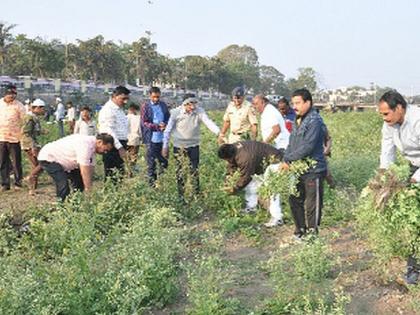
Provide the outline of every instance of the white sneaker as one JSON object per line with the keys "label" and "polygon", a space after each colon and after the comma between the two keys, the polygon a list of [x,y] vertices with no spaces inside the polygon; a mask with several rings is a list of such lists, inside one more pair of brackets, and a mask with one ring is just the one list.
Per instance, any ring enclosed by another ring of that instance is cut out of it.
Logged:
{"label": "white sneaker", "polygon": [[254,213],[257,211],[257,207],[253,207],[251,208],[247,207],[241,210],[243,213],[249,214]]}
{"label": "white sneaker", "polygon": [[264,224],[264,226],[269,228],[277,226],[279,226],[283,225],[283,221],[280,219],[271,218],[268,222]]}

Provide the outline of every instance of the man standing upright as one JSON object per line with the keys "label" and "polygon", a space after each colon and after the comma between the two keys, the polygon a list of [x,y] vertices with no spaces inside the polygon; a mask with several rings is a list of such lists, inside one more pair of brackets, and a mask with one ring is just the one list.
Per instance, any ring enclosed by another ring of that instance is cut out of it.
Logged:
{"label": "man standing upright", "polygon": [[245,100],[245,90],[241,87],[237,87],[232,92],[232,101],[229,103],[223,118],[223,125],[219,137],[219,143],[225,142],[225,138],[226,132],[230,129],[227,141],[229,143],[234,143],[243,140],[255,140],[257,136],[257,125],[258,121],[251,103]]}
{"label": "man standing upright", "polygon": [[262,95],[256,95],[253,100],[253,104],[257,112],[261,114],[260,128],[261,130],[262,141],[266,143],[271,144],[278,149],[286,149],[289,142],[289,138],[290,134],[285,125],[285,121],[280,113],[274,106],[270,104],[268,99]]}
{"label": "man standing upright", "polygon": [[290,163],[296,161],[308,158],[315,161],[315,165],[298,178],[297,188],[298,192],[298,196],[291,195],[289,199],[291,210],[295,225],[295,238],[300,239],[308,232],[313,235],[316,235],[321,221],[321,214],[323,194],[323,180],[326,174],[327,168],[324,153],[324,136],[325,128],[324,123],[317,110],[313,107],[312,96],[310,92],[306,89],[298,89],[292,93],[292,102],[297,115],[296,124],[293,129],[290,138],[289,145],[286,150],[284,158],[285,163],[282,165],[282,169],[288,169]]}
{"label": "man standing upright", "polygon": [[189,160],[191,173],[193,177],[193,182],[195,193],[199,193],[199,175],[198,171],[199,163],[200,128],[202,122],[213,134],[218,135],[220,131],[218,127],[207,115],[204,109],[197,106],[198,101],[193,94],[186,94],[184,99],[182,105],[171,110],[170,119],[164,133],[163,148],[162,155],[167,159],[169,151],[169,141],[172,134],[174,149],[177,166],[177,181],[179,198],[183,198],[184,194],[184,182],[186,175],[183,171],[181,163],[182,162],[181,155],[187,156]]}
{"label": "man standing upright", "polygon": [[141,107],[141,124],[142,138],[143,142],[146,146],[146,156],[148,167],[148,171],[149,183],[153,186],[157,178],[156,169],[156,160],[158,160],[161,168],[166,169],[168,165],[168,160],[162,156],[163,140],[163,132],[165,129],[169,119],[170,114],[167,106],[164,102],[160,100],[161,93],[159,87],[152,87],[149,92],[150,99]]}
{"label": "man standing upright", "polygon": [[15,188],[19,190],[22,186],[22,162],[20,141],[22,133],[21,132],[24,121],[26,111],[24,106],[20,102],[16,100],[17,92],[15,86],[11,85],[6,87],[4,97],[0,99],[0,166],[2,191],[9,190],[10,188],[10,175],[11,167],[12,165],[15,181]]}
{"label": "man standing upright", "polygon": [[[384,122],[382,130],[382,140],[380,162],[380,169],[387,169],[396,159],[396,153],[397,149],[410,163],[411,169],[411,174],[410,183],[420,183],[420,111],[419,107],[407,105],[407,103],[401,94],[395,91],[388,91],[379,99],[378,109],[383,118]],[[409,284],[414,284],[418,282],[420,271],[420,266],[415,257],[416,253],[412,253],[407,262],[407,267],[406,282]]]}
{"label": "man standing upright", "polygon": [[60,137],[64,137],[65,135],[63,121],[65,117],[65,108],[63,104],[62,103],[62,99],[58,97],[56,99],[56,109],[55,113],[54,113],[57,124],[58,124],[59,134]]}
{"label": "man standing upright", "polygon": [[[105,177],[120,176],[124,173],[124,161],[126,153],[128,134],[128,121],[124,111],[124,105],[128,102],[129,98],[130,90],[123,86],[117,86],[113,91],[111,98],[102,108],[99,113],[98,119],[99,129],[99,133],[106,133],[112,136],[114,140],[114,147],[103,155],[104,168],[105,172]],[[114,177],[115,181],[118,177]]]}

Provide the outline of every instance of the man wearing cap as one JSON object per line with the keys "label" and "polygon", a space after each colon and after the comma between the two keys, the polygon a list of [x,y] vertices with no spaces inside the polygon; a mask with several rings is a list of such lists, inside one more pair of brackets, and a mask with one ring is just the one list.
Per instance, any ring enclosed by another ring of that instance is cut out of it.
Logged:
{"label": "man wearing cap", "polygon": [[225,142],[225,136],[228,129],[231,129],[228,138],[228,143],[234,143],[243,140],[251,139],[255,140],[257,136],[257,118],[252,104],[245,99],[245,90],[241,87],[237,87],[232,92],[232,101],[229,103],[223,118],[223,124],[221,132],[219,136],[219,143]]}
{"label": "man wearing cap", "polygon": [[177,180],[179,197],[183,198],[184,192],[184,178],[186,175],[182,173],[182,168],[180,154],[187,156],[190,162],[191,171],[195,193],[199,193],[199,177],[198,173],[199,159],[200,131],[201,122],[212,132],[217,136],[221,130],[218,127],[207,115],[204,109],[197,106],[198,102],[194,94],[186,94],[183,101],[182,105],[176,108],[171,110],[169,121],[164,133],[162,155],[167,159],[169,148],[169,141],[172,134],[174,149],[173,149],[177,162]]}
{"label": "man wearing cap", "polygon": [[63,104],[62,103],[62,99],[58,97],[56,99],[56,109],[55,113],[54,113],[57,124],[58,124],[59,134],[60,137],[64,137],[65,134],[64,131],[63,119],[65,118],[65,108]]}
{"label": "man wearing cap", "polygon": [[112,149],[114,145],[114,138],[108,134],[100,134],[96,136],[89,136],[74,134],[47,144],[39,151],[38,159],[41,166],[54,180],[56,187],[56,194],[63,202],[70,193],[69,180],[74,190],[87,191],[91,190],[95,161],[95,153],[100,154],[104,154]]}
{"label": "man wearing cap", "polygon": [[167,105],[160,100],[161,92],[158,87],[152,87],[149,92],[149,100],[141,108],[141,124],[142,138],[143,142],[146,146],[146,158],[148,166],[148,170],[149,184],[153,186],[157,178],[156,169],[156,160],[159,162],[161,169],[166,169],[168,165],[168,160],[162,156],[163,140],[163,132],[165,129],[169,119],[170,114]]}
{"label": "man wearing cap", "polygon": [[114,148],[105,154],[103,155],[103,159],[106,178],[113,176],[114,181],[119,178],[114,175],[118,176],[124,174],[124,163],[126,155],[126,151],[128,138],[128,121],[124,111],[124,107],[127,103],[129,99],[130,90],[123,86],[117,86],[114,90],[110,100],[103,106],[99,113],[98,121],[99,125],[99,132],[110,134],[114,139]]}
{"label": "man wearing cap", "polygon": [[23,126],[22,131],[21,148],[26,154],[32,166],[30,174],[25,180],[29,183],[29,194],[34,196],[38,181],[37,180],[39,174],[42,170],[38,162],[37,156],[41,147],[38,141],[38,138],[41,134],[41,124],[38,116],[42,116],[44,113],[45,105],[44,101],[40,99],[37,99],[32,102],[30,111],[25,117]]}
{"label": "man wearing cap", "polygon": [[16,100],[17,92],[15,86],[11,85],[6,87],[4,97],[0,99],[0,167],[2,191],[9,190],[10,188],[10,176],[11,166],[13,169],[15,184],[15,188],[18,189],[22,187],[22,162],[20,142],[21,136],[21,130],[25,115],[25,108],[20,102]]}

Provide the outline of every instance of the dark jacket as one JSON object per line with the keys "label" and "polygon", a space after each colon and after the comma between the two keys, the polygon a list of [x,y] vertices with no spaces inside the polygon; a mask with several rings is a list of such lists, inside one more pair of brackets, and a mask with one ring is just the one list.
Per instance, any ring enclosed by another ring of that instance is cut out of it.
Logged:
{"label": "dark jacket", "polygon": [[240,177],[234,188],[236,191],[245,187],[252,180],[252,176],[256,174],[262,174],[268,165],[274,162],[279,162],[283,156],[284,150],[279,150],[268,144],[256,141],[242,141],[236,143],[236,153],[234,158],[228,161],[228,174],[233,174],[234,171],[239,170],[240,174]]}
{"label": "dark jacket", "polygon": [[326,127],[321,117],[315,108],[311,108],[306,115],[302,117],[302,120],[299,126],[295,123],[289,139],[289,143],[284,156],[284,160],[288,163],[306,158],[312,159],[316,161],[316,165],[305,174],[302,176],[307,176],[315,174],[321,174],[326,172],[326,162],[324,154],[324,147],[323,147],[326,129]]}
{"label": "dark jacket", "polygon": [[[141,127],[143,143],[146,144],[151,144],[152,132],[155,131],[160,131],[158,124],[153,124],[153,113],[151,101],[149,100],[142,106],[141,111]],[[164,123],[167,124],[170,116],[170,114],[166,103],[159,101],[159,106],[160,106],[164,116]]]}

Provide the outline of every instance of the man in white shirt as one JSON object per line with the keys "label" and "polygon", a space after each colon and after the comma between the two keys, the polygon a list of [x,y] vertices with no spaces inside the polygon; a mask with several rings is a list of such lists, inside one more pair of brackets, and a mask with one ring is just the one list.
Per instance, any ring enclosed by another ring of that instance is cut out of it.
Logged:
{"label": "man in white shirt", "polygon": [[95,153],[104,154],[112,149],[114,145],[114,138],[108,134],[100,134],[97,136],[71,135],[45,145],[41,150],[38,156],[38,159],[41,166],[53,179],[55,183],[57,196],[63,201],[70,194],[69,179],[74,190],[87,191],[91,190],[92,185],[92,181],[95,162]]}
{"label": "man in white shirt", "polygon": [[83,106],[81,110],[80,115],[80,119],[76,122],[74,130],[74,134],[88,135],[92,136],[96,135],[96,123],[91,117],[91,111],[90,107],[86,106]]}
{"label": "man in white shirt", "polygon": [[[379,99],[378,109],[383,118],[384,122],[382,130],[382,140],[380,162],[380,169],[387,169],[396,159],[396,151],[399,150],[403,157],[409,161],[411,166],[411,177],[410,182],[415,183],[420,183],[420,108],[408,105],[402,95],[395,91],[388,91]],[[420,265],[415,258],[415,252],[408,258],[407,265],[406,283],[410,284],[414,284],[418,282],[420,271]]]}
{"label": "man in white shirt", "polygon": [[124,161],[126,157],[126,152],[128,136],[128,120],[124,111],[124,107],[127,103],[129,99],[130,90],[122,86],[117,86],[114,90],[110,100],[100,109],[98,120],[100,133],[107,133],[113,136],[115,142],[112,150],[103,155],[103,159],[105,172],[105,177],[112,177],[114,181],[118,180],[118,177],[124,173]]}
{"label": "man in white shirt", "polygon": [[68,100],[67,105],[67,119],[69,126],[70,134],[73,134],[74,132],[75,123],[76,115],[75,107],[74,107],[72,102]]}
{"label": "man in white shirt", "polygon": [[[260,124],[262,140],[265,143],[273,145],[277,149],[286,149],[289,142],[289,138],[290,134],[286,127],[284,119],[280,112],[275,107],[269,103],[269,101],[265,96],[260,94],[255,96],[253,99],[253,105],[256,110],[261,116]],[[271,216],[271,220],[264,225],[267,227],[272,227],[283,224],[282,216],[283,217],[280,200],[280,196],[277,195],[270,198],[269,209]],[[277,172],[280,164],[270,164],[263,175],[267,177],[270,172]]]}
{"label": "man in white shirt", "polygon": [[59,135],[60,137],[64,137],[65,133],[64,132],[64,128],[63,121],[65,117],[65,108],[63,104],[62,103],[62,99],[58,97],[56,99],[56,105],[57,105],[55,113],[54,113],[56,121],[58,125],[59,131]]}
{"label": "man in white shirt", "polygon": [[128,154],[129,170],[129,177],[133,176],[133,172],[135,171],[140,146],[141,132],[140,123],[139,106],[135,104],[131,104],[129,107],[127,116],[129,129],[127,150]]}
{"label": "man in white shirt", "polygon": [[207,115],[204,109],[196,106],[198,102],[194,94],[186,94],[182,105],[170,111],[170,117],[164,133],[163,141],[162,156],[168,158],[169,145],[169,141],[172,134],[173,139],[174,149],[177,165],[177,180],[179,197],[183,200],[184,190],[184,182],[186,174],[183,174],[181,154],[188,157],[190,164],[195,192],[199,193],[199,177],[198,173],[199,159],[200,131],[201,122],[213,133],[218,136],[220,129]]}

